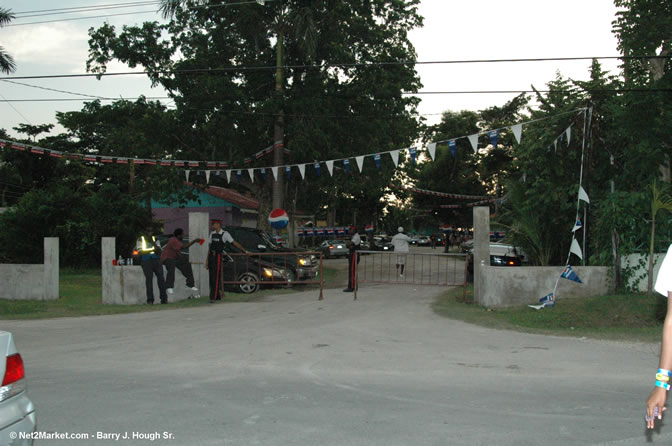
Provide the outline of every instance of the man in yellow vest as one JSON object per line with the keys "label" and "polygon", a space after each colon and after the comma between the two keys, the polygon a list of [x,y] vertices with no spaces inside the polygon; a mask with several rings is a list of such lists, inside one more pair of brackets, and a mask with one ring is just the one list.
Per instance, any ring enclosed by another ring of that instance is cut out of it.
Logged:
{"label": "man in yellow vest", "polygon": [[153,229],[149,226],[143,235],[138,240],[136,247],[141,262],[141,266],[145,277],[146,286],[147,304],[151,305],[154,303],[153,282],[153,276],[156,275],[160,294],[160,298],[161,304],[167,304],[167,300],[166,287],[164,278],[163,267],[159,260],[160,250],[160,246],[153,234]]}

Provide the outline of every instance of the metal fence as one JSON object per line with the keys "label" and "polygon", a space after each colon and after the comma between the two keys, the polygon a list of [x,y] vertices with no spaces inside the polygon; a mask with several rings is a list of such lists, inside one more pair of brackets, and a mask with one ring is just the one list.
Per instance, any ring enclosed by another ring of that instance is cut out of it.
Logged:
{"label": "metal fence", "polygon": [[[356,277],[355,298],[357,300],[357,289],[364,284],[393,284],[427,286],[463,286],[463,300],[466,293],[466,285],[468,276],[466,255],[455,253],[422,253],[410,252],[406,253],[371,251],[359,251],[359,257],[355,273]],[[401,273],[403,264],[403,276]]]}

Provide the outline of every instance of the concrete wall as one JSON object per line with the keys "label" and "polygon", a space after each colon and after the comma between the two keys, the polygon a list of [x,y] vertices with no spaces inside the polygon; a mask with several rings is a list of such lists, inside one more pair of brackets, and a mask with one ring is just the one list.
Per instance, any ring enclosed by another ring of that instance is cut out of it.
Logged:
{"label": "concrete wall", "polygon": [[[629,287],[633,287],[642,292],[646,292],[648,283],[648,255],[636,254],[622,256],[621,265],[623,269],[634,266],[635,270],[633,277],[630,277],[627,284]],[[666,253],[654,254],[653,284],[655,285],[659,270]],[[640,260],[644,260],[644,266],[640,268]]]}
{"label": "concrete wall", "polygon": [[607,294],[610,290],[610,285],[608,277],[609,267],[590,267],[572,266],[584,284],[580,284],[563,278],[558,279],[564,268],[560,266],[550,267],[506,267],[482,266],[481,297],[478,303],[487,307],[502,307],[526,304],[537,304],[539,299],[552,292],[557,280],[556,302],[560,302],[564,299],[589,297]]}
{"label": "concrete wall", "polygon": [[[102,295],[102,304],[144,304],[146,300],[145,278],[141,267],[134,265],[117,266],[112,263],[116,256],[116,239],[112,237],[102,237],[102,250],[101,267],[103,280]],[[196,286],[199,290],[200,295],[207,299],[209,291],[207,270],[205,268],[205,256],[207,252],[207,242],[203,245],[195,244],[190,247],[190,257]],[[209,213],[189,213],[189,230],[193,238],[207,238],[209,231]],[[190,290],[185,289],[185,277],[176,268],[174,294],[167,294],[169,303],[186,299],[194,293]],[[159,292],[156,278],[154,278],[154,293],[155,303],[159,302]],[[166,271],[164,267],[164,279],[166,276]]]}
{"label": "concrete wall", "polygon": [[60,267],[59,256],[59,238],[44,238],[44,264],[0,264],[0,298],[16,300],[46,300],[59,299],[59,271]]}

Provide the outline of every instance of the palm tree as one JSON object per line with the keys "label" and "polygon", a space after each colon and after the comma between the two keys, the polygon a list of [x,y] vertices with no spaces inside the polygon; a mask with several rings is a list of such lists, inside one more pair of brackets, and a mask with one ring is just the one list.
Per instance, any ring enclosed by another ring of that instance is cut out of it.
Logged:
{"label": "palm tree", "polygon": [[[0,72],[7,74],[10,74],[15,71],[16,67],[14,60],[11,55],[5,52],[4,48],[0,45]],[[10,10],[6,9],[0,8],[0,27],[4,26],[11,21],[14,17]]]}

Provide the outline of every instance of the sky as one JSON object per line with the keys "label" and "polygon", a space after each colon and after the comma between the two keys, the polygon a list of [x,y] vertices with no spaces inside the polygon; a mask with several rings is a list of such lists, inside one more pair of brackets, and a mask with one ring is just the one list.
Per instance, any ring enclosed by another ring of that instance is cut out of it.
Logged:
{"label": "sky", "polygon": [[[616,11],[612,0],[422,0],[418,11],[424,18],[424,26],[411,32],[409,36],[418,54],[417,61],[430,61],[571,57],[618,56],[617,41],[611,30]],[[101,26],[106,21],[119,29],[123,25],[132,25],[160,18],[152,5],[75,14],[16,19],[0,30],[0,45],[15,58],[17,69],[11,77],[41,75],[85,73],[88,53],[88,28]],[[576,61],[559,61],[475,64],[433,64],[416,66],[423,85],[422,91],[529,90],[532,85],[540,89],[557,75],[583,81],[589,77],[590,60]],[[20,123],[41,124],[56,123],[55,113],[82,109],[83,101],[55,102],[4,102],[2,99],[79,98],[73,95],[0,81],[0,126],[13,136],[20,136],[12,129]],[[166,96],[161,88],[153,88],[144,75],[132,76],[104,77],[100,81],[93,78],[38,79],[15,81],[36,86],[106,97]],[[447,110],[476,110],[502,105],[517,94],[425,94],[418,110],[431,123],[439,122],[441,113]],[[15,13],[48,9],[126,3],[131,0],[0,0],[0,7],[10,9]],[[108,16],[73,21],[15,26],[28,22],[100,15]],[[130,71],[129,67],[114,61],[108,67],[108,72]],[[618,61],[604,60],[603,68],[616,74]],[[51,133],[58,134],[62,129],[57,126]],[[133,12],[129,15],[112,15]],[[262,7],[253,3],[250,7]]]}

